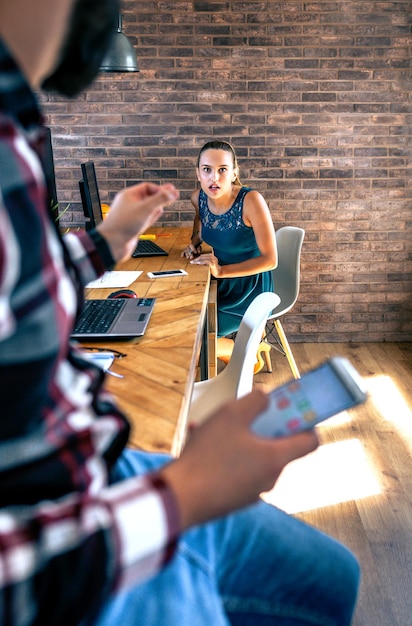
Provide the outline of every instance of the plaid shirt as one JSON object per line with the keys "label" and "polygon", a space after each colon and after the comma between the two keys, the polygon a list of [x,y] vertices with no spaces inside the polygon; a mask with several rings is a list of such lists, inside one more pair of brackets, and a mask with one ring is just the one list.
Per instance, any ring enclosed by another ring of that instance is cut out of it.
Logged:
{"label": "plaid shirt", "polygon": [[15,63],[0,40],[0,513],[0,623],[10,626],[76,624],[116,588],[142,580],[161,569],[173,551],[178,530],[176,503],[167,486],[155,475],[135,478],[110,486],[110,469],[127,443],[129,424],[103,388],[104,374],[82,358],[76,349],[67,345],[84,285],[107,269],[105,243],[86,233],[68,235],[63,244],[48,210],[47,192],[40,159],[42,121],[35,97]]}

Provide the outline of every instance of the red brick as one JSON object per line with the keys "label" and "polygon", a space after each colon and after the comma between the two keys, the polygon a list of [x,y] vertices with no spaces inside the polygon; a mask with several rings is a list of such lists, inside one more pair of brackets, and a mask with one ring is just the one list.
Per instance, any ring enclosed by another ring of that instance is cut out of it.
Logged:
{"label": "red brick", "polygon": [[230,140],[237,149],[243,181],[264,193],[277,228],[288,224],[305,227],[300,295],[294,309],[283,319],[290,341],[411,341],[410,303],[411,283],[412,181],[410,175],[410,46],[406,29],[409,22],[409,3],[347,3],[344,13],[337,2],[287,3],[212,1],[155,3],[123,0],[123,28],[136,47],[140,68],[139,74],[104,74],[75,100],[39,93],[52,132],[59,202],[64,206],[71,203],[62,223],[76,225],[83,220],[78,183],[81,161],[94,159],[103,202],[111,202],[116,191],[139,180],[174,181],[181,191],[181,199],[163,213],[163,225],[191,224],[193,213],[188,196],[195,187],[195,158],[202,143],[214,137]]}

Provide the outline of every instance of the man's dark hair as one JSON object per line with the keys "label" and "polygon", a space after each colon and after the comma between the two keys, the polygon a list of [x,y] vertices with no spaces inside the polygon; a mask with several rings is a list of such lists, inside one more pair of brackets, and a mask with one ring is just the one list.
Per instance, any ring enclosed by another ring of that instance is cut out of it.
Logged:
{"label": "man's dark hair", "polygon": [[58,64],[52,74],[44,80],[42,88],[48,91],[54,91],[69,97],[76,96],[94,80],[98,73],[101,64],[110,44],[112,35],[115,33],[120,5],[119,0],[77,0],[72,13],[70,24]]}

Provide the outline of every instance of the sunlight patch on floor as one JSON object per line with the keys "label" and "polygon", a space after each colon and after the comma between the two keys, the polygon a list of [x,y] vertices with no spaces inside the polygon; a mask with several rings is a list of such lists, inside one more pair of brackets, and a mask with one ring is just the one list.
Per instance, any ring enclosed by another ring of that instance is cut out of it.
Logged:
{"label": "sunlight patch on floor", "polygon": [[[381,490],[377,469],[358,438],[351,438],[346,440],[322,445],[314,452],[289,464],[285,469],[273,489],[261,495],[264,500],[275,505],[289,513],[293,514],[379,494]],[[382,375],[368,378],[367,383],[369,402],[373,402],[383,422],[387,422],[395,429],[412,453],[412,407],[389,376]],[[343,412],[317,426],[320,432],[323,427],[328,428],[339,427],[351,423],[351,413]]]}
{"label": "sunlight patch on floor", "polygon": [[402,439],[412,453],[412,409],[396,385],[389,376],[377,376],[368,380],[368,387],[372,401],[375,405],[383,419],[393,425]]}
{"label": "sunlight patch on floor", "polygon": [[289,464],[284,470],[281,476],[272,490],[261,495],[263,499],[289,513],[293,514],[339,503],[379,494],[381,489],[372,465],[364,450],[362,445],[358,439],[351,439],[345,441],[322,445],[314,452]]}

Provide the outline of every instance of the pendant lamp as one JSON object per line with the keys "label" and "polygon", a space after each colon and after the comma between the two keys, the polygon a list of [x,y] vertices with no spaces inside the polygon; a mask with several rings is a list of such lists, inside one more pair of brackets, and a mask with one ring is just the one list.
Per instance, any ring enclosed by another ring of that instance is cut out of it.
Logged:
{"label": "pendant lamp", "polygon": [[118,13],[118,22],[116,31],[113,35],[111,45],[100,67],[100,71],[105,72],[139,72],[137,61],[136,53],[132,45],[123,32],[122,21],[122,15]]}

